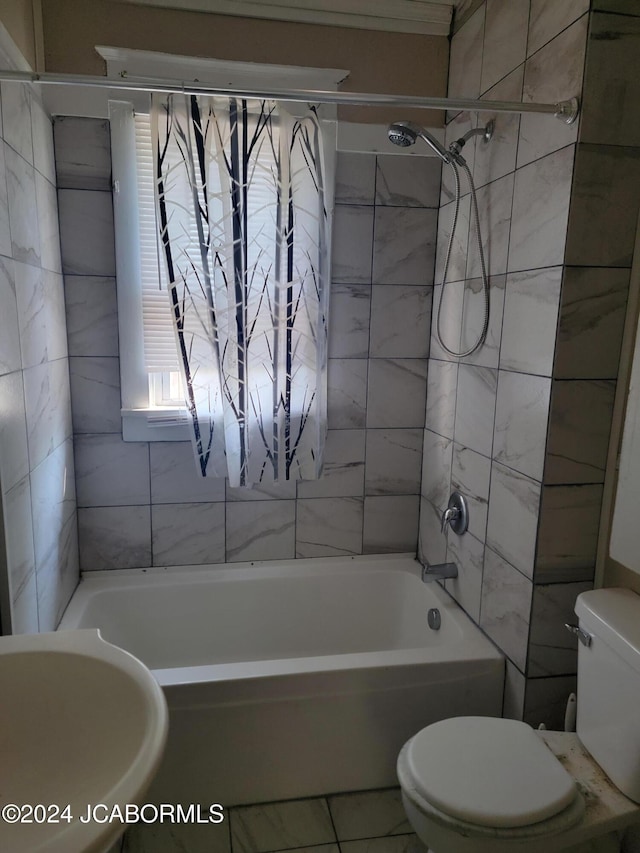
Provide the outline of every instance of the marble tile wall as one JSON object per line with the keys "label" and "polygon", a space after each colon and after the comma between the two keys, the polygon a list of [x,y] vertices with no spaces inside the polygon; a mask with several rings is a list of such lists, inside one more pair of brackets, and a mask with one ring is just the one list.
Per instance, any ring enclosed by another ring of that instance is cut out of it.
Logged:
{"label": "marble tile wall", "polygon": [[[487,342],[472,356],[455,358],[438,344],[434,309],[428,377],[428,393],[421,493],[420,549],[426,561],[455,560],[460,576],[445,587],[505,654],[509,663],[504,713],[537,722],[558,723],[559,696],[575,673],[575,645],[562,624],[571,620],[575,595],[591,583],[596,541],[592,525],[597,521],[619,346],[610,340],[605,346],[607,367],[594,376],[573,375],[574,365],[583,364],[582,348],[599,347],[607,332],[622,330],[627,282],[619,273],[597,276],[566,266],[569,220],[573,214],[572,185],[581,155],[577,150],[578,128],[541,115],[450,115],[446,139],[455,139],[475,125],[496,118],[493,141],[473,138],[463,150],[476,182],[491,297]],[[581,93],[589,19],[589,0],[558,5],[540,0],[488,0],[470,9],[452,41],[449,95],[501,100],[554,101]],[[469,227],[469,197],[462,198],[462,231],[456,243],[444,298],[441,285],[452,207],[452,184],[445,176],[438,233],[434,306],[443,298],[441,328],[449,349],[467,349],[476,338],[483,318],[479,256],[473,227]],[[454,488],[469,496],[471,521],[466,536],[439,532],[438,518]],[[596,304],[607,308],[592,327]],[[589,362],[603,364],[593,351]],[[556,357],[564,367],[561,375],[556,368]],[[594,299],[584,302],[585,287]],[[592,380],[576,386],[576,378]]]}
{"label": "marble tile wall", "polygon": [[61,118],[54,122],[75,448],[81,566],[84,570],[143,566],[407,551],[416,550],[437,213],[440,193],[440,163],[434,158],[404,155],[338,154],[328,377],[329,425],[325,472],[322,480],[235,490],[222,480],[203,480],[187,465],[192,452],[188,442],[123,443],[121,436],[117,312],[108,125],[100,120]]}
{"label": "marble tile wall", "polygon": [[0,177],[0,446],[0,507],[3,511],[10,611],[2,630],[16,633],[54,630],[78,581],[78,546],[68,358],[51,120],[42,107],[37,90],[29,86],[2,82],[0,89],[1,104]]}
{"label": "marble tile wall", "polygon": [[[451,593],[505,653],[508,662],[504,714],[560,726],[566,697],[575,684],[576,647],[562,623],[574,620],[574,598],[593,583],[604,476],[640,194],[640,125],[637,108],[640,92],[640,13],[634,3],[580,0],[559,4],[545,0],[488,0],[481,4],[467,4],[465,18],[454,34],[451,57],[450,94],[530,101],[554,101],[582,93],[581,121],[569,127],[543,115],[497,116],[495,137],[489,145],[476,138],[472,151],[463,150],[479,187],[478,198],[491,279],[491,309],[488,340],[471,358],[453,359],[436,343],[434,318],[428,376],[428,394],[421,494],[420,549],[430,563],[453,558],[459,565],[459,579],[445,583]],[[440,324],[451,348],[468,346],[478,325],[478,307],[464,297],[478,288],[473,234],[458,237]],[[439,534],[438,517],[454,487],[469,496],[472,523],[466,537]],[[450,182],[445,178],[438,238],[434,305],[442,298],[441,278],[452,198]],[[466,132],[476,119],[450,115],[447,140]]]}

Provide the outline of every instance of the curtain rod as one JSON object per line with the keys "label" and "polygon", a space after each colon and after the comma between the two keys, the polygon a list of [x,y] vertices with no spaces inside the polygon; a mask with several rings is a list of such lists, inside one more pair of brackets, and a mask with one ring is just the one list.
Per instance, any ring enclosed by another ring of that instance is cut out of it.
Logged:
{"label": "curtain rod", "polygon": [[579,111],[579,102],[577,97],[555,103],[524,103],[504,101],[484,101],[461,98],[420,97],[416,96],[327,91],[306,89],[246,89],[239,87],[223,87],[194,82],[165,79],[143,80],[124,76],[117,78],[64,74],[0,70],[0,80],[7,81],[72,86],[108,88],[113,90],[170,93],[181,93],[191,95],[235,96],[240,98],[271,99],[287,101],[364,106],[381,106],[486,112],[533,113],[551,114],[567,124],[574,123]]}

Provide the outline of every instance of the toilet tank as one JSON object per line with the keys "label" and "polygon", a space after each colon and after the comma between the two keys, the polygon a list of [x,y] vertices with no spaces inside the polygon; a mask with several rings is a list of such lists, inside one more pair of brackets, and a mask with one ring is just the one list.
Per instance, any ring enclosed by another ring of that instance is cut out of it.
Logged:
{"label": "toilet tank", "polygon": [[577,734],[585,747],[618,788],[629,798],[640,804],[640,596],[628,589],[607,588],[585,592],[578,596],[575,608],[580,627],[591,637],[590,646],[580,642],[578,646]]}

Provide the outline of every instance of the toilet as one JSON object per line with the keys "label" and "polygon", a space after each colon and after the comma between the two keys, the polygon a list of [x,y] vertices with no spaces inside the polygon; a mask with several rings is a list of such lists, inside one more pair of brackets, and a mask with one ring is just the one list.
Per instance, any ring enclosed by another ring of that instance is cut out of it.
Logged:
{"label": "toilet", "polygon": [[600,589],[579,594],[575,609],[579,621],[577,733],[537,732],[525,723],[508,719],[464,717],[446,719],[426,727],[411,738],[399,753],[397,769],[405,810],[415,832],[432,853],[556,853],[620,853],[622,833],[640,822],[640,596],[627,589]]}

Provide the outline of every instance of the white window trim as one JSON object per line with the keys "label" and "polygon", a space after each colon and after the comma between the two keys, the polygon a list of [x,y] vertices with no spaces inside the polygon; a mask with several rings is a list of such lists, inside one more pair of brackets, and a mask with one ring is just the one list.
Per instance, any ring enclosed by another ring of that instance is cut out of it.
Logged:
{"label": "white window trim", "polygon": [[[109,101],[112,162],[120,364],[122,408],[122,433],[124,441],[187,441],[192,437],[186,408],[150,406],[149,375],[144,366],[143,322],[139,272],[140,262],[137,186],[136,187],[134,105],[141,112],[141,102]],[[281,87],[283,67],[276,65],[273,76],[269,65],[251,64],[256,76],[253,84],[268,88]],[[336,88],[348,72],[334,69],[329,71],[333,78],[333,86],[328,85],[328,69],[317,69],[318,77],[313,81],[313,69],[307,69],[306,83],[309,88]],[[227,65],[227,80],[234,76],[240,65],[243,74],[247,73],[248,63],[216,62],[216,75]],[[149,72],[157,72],[159,55],[166,66],[166,55],[149,54]],[[134,55],[144,58],[144,51],[128,51],[126,57],[119,56],[120,63]],[[145,71],[139,60],[134,69],[138,75]],[[292,67],[288,69],[293,78],[300,70]],[[177,65],[185,58],[173,57]],[[111,66],[108,73],[113,74],[115,69]],[[101,47],[100,52],[109,50]],[[192,64],[193,58],[186,58]]]}

